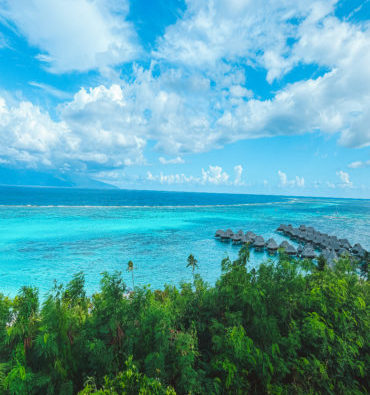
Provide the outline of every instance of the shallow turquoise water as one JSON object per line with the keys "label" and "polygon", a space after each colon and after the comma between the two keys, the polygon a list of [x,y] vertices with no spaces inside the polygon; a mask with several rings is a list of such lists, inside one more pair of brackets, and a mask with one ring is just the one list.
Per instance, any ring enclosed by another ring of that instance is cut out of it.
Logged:
{"label": "shallow turquoise water", "polygon": [[[199,273],[212,284],[220,273],[220,261],[227,253],[232,258],[236,258],[238,247],[223,243],[214,238],[215,231],[220,228],[251,230],[267,238],[273,236],[278,242],[284,239],[274,231],[280,223],[291,223],[296,226],[302,223],[313,226],[321,231],[347,238],[353,243],[360,242],[366,249],[370,249],[370,201],[362,200],[291,198],[278,198],[258,203],[258,197],[254,197],[254,202],[231,206],[151,207],[64,207],[12,206],[6,205],[0,206],[0,290],[4,293],[14,296],[22,285],[33,285],[39,287],[42,296],[52,287],[54,278],[63,283],[68,281],[73,273],[82,270],[86,275],[87,289],[89,294],[99,289],[100,273],[104,271],[122,270],[127,283],[131,284],[129,273],[125,271],[127,261],[131,259],[135,265],[135,284],[151,284],[152,288],[162,287],[166,283],[175,284],[191,278],[191,272],[186,267],[186,259],[190,252],[199,260]],[[267,257],[260,253],[252,253],[253,266]],[[9,204],[3,197],[2,204]]]}

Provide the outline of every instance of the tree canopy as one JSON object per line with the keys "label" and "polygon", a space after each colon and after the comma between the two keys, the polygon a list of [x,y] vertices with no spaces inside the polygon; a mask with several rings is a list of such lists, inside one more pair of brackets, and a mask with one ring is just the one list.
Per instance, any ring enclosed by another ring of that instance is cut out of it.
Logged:
{"label": "tree canopy", "polygon": [[[310,261],[290,258],[283,254],[254,268],[249,261],[249,251],[246,245],[240,250],[238,259],[233,261],[228,258],[222,260],[220,277],[214,285],[207,284],[198,274],[194,274],[192,282],[157,290],[136,286],[134,292],[128,293],[120,272],[102,274],[100,291],[90,297],[86,296],[83,273],[77,273],[66,287],[55,283],[46,299],[40,304],[38,289],[24,286],[13,299],[0,294],[0,393],[10,394],[276,394],[364,394],[369,392],[369,284],[348,258],[342,258],[331,268],[321,262],[318,268]],[[197,263],[194,257],[187,263],[194,270]]]}

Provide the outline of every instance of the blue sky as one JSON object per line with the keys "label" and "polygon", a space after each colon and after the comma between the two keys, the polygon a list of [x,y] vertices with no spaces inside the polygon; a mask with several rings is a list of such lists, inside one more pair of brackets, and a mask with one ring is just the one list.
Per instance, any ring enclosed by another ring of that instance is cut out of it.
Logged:
{"label": "blue sky", "polygon": [[38,185],[43,180],[79,180],[95,180],[124,188],[370,198],[370,1],[316,1],[178,0],[0,0],[0,184],[16,182],[19,173],[22,183]]}

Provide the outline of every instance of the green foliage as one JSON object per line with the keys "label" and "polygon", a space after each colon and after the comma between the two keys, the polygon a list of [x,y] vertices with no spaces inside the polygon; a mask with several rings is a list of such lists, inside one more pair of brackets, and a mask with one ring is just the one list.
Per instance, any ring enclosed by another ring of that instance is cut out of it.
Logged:
{"label": "green foliage", "polygon": [[132,261],[130,261],[132,260],[128,261],[127,266],[127,271],[130,272],[131,272],[132,278],[132,283],[133,289],[135,288],[134,279],[134,265]]}
{"label": "green foliage", "polygon": [[322,255],[321,255],[318,257],[317,268],[319,271],[323,271],[327,263],[325,257]]}
{"label": "green foliage", "polygon": [[187,259],[187,268],[191,267],[193,275],[196,268],[198,268],[198,266],[197,262],[198,262],[192,254],[190,254]]}
{"label": "green foliage", "polygon": [[248,246],[243,246],[235,262],[226,257],[221,264],[221,276],[213,287],[206,283],[195,272],[197,261],[191,254],[187,262],[193,273],[193,283],[181,283],[180,288],[168,286],[161,290],[136,287],[134,292],[126,294],[126,286],[119,272],[102,274],[100,292],[88,298],[84,289],[85,280],[82,273],[77,273],[65,287],[56,283],[40,308],[37,289],[24,287],[13,300],[0,294],[0,393],[13,394],[273,394],[364,394],[369,392],[369,347],[370,341],[369,284],[366,278],[358,275],[357,269],[348,257],[341,258],[332,269],[321,263],[316,267],[309,261],[293,259],[281,252],[276,262],[268,261],[254,269],[250,263]]}

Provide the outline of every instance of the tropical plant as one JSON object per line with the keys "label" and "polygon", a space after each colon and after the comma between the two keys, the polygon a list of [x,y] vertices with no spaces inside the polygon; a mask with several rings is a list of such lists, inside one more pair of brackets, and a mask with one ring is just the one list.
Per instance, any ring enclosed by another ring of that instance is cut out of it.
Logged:
{"label": "tropical plant", "polygon": [[195,271],[198,267],[198,262],[192,254],[190,254],[187,259],[187,266],[185,267],[189,268],[190,267],[192,271],[193,276]]}
{"label": "tropical plant", "polygon": [[130,272],[131,272],[132,279],[132,283],[133,289],[133,291],[135,287],[134,280],[134,265],[132,261],[130,261],[132,260],[128,261],[127,266],[127,271]]}
{"label": "tropical plant", "polygon": [[213,285],[207,284],[195,271],[198,265],[194,256],[189,255],[188,264],[194,274],[192,283],[181,283],[179,287],[167,286],[160,290],[152,290],[148,287],[136,287],[135,292],[128,294],[120,272],[102,274],[100,291],[90,297],[86,296],[84,275],[78,272],[66,286],[56,283],[44,300],[40,308],[37,288],[23,287],[14,299],[0,295],[0,394],[28,394],[258,394],[369,394],[370,294],[369,282],[359,274],[357,264],[346,257],[339,258],[331,268],[324,266],[321,271],[310,261],[291,258],[283,253],[255,268],[250,259],[248,246],[244,246],[235,261],[227,257],[222,260],[220,277]]}

